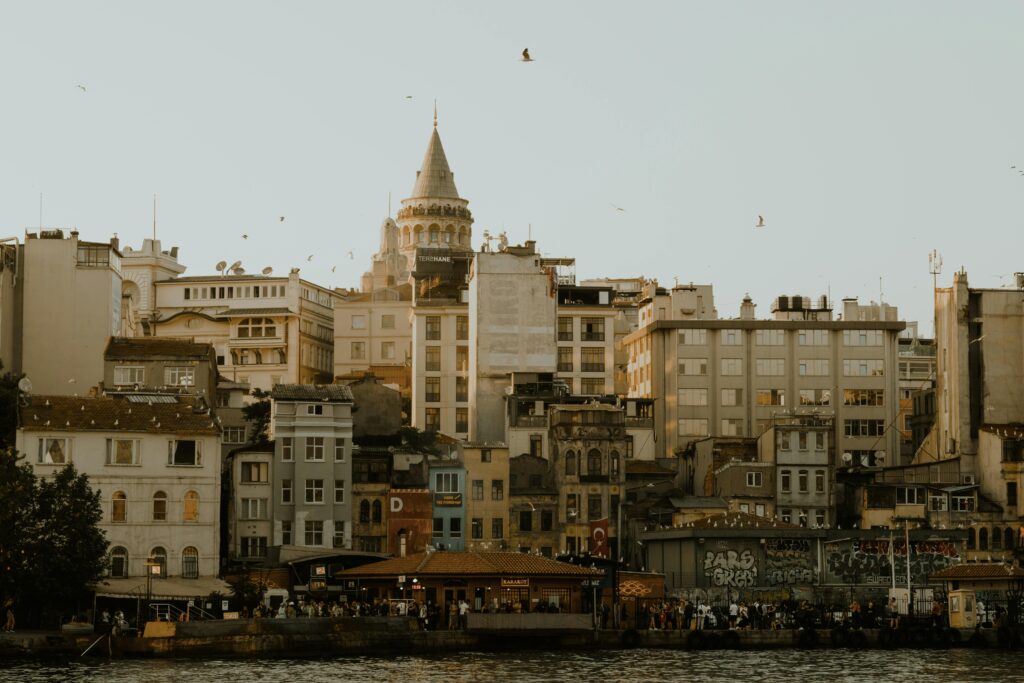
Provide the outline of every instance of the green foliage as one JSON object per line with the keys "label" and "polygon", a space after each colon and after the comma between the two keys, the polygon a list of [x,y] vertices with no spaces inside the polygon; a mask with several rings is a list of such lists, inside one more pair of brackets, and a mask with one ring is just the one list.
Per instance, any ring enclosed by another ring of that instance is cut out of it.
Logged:
{"label": "green foliage", "polygon": [[271,415],[271,404],[269,392],[256,388],[250,394],[258,400],[243,407],[242,414],[245,421],[252,423],[250,431],[249,443],[253,445],[267,444],[269,440],[268,433]]}
{"label": "green foliage", "polygon": [[[19,392],[17,385],[21,376],[8,372],[0,375],[0,449],[14,448],[18,418],[17,411]],[[4,366],[0,362],[0,370]]]}
{"label": "green foliage", "polygon": [[436,436],[436,432],[426,432],[410,426],[403,426],[398,429],[398,434],[403,445],[416,451],[423,451],[433,453],[438,452],[435,446]]}
{"label": "green foliage", "polygon": [[232,602],[251,609],[261,602],[263,595],[263,587],[248,574],[243,574],[238,576],[227,578],[226,581],[231,588],[232,596]]}

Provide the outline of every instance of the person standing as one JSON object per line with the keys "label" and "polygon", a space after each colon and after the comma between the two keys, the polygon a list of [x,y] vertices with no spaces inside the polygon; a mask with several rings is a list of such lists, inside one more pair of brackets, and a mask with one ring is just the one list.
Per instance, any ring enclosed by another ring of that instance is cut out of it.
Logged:
{"label": "person standing", "polygon": [[732,600],[729,606],[728,618],[729,624],[729,628],[731,629],[736,627],[737,620],[739,611],[738,606],[735,600]]}
{"label": "person standing", "polygon": [[5,604],[6,610],[6,620],[3,629],[4,632],[14,632],[15,628],[15,616],[13,610],[13,599],[8,599]]}

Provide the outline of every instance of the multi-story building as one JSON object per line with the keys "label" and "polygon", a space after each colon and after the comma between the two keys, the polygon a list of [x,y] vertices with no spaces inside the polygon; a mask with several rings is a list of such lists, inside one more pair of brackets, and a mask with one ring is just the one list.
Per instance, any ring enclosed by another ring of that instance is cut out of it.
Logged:
{"label": "multi-story building", "polygon": [[353,457],[351,494],[353,517],[352,548],[358,551],[380,553],[389,552],[389,494],[391,487],[392,466],[393,462],[391,449],[361,446],[355,449]]}
{"label": "multi-story building", "polygon": [[102,509],[100,526],[110,544],[110,576],[114,578],[145,577],[147,560],[159,566],[161,577],[213,577],[219,572],[220,496],[220,430],[205,403],[187,396],[169,396],[162,402],[138,402],[125,399],[32,395],[19,408],[18,450],[26,454],[37,476],[46,477],[70,463],[89,478],[90,486],[100,493]]}
{"label": "multi-story building", "polygon": [[[346,377],[369,371],[390,381],[409,375],[412,366],[411,329],[412,286],[407,282],[396,286],[379,288],[368,292],[339,292],[335,302],[334,321],[334,373],[336,377]],[[399,379],[398,384],[409,385],[410,379]]]}
{"label": "multi-story building", "polygon": [[600,396],[613,393],[615,373],[615,335],[618,313],[612,305],[613,293],[612,288],[569,286],[560,285],[558,289],[557,346],[557,376],[573,394]]}
{"label": "multi-story building", "polygon": [[[465,537],[466,533],[465,516],[466,507],[465,496],[466,468],[456,452],[451,455],[428,456],[429,478],[429,486],[433,499],[433,519],[432,542],[436,549],[457,551],[465,549]],[[496,523],[503,526],[492,526],[488,535],[496,539],[506,539],[503,518],[495,517]]]}
{"label": "multi-story building", "polygon": [[469,493],[465,506],[465,518],[469,520],[469,533],[465,543],[465,549],[475,551],[502,549],[508,548],[510,527],[509,520],[509,452],[505,443],[464,443],[459,445],[461,459],[465,466]]}
{"label": "multi-story building", "polygon": [[273,468],[273,546],[280,546],[280,558],[282,562],[313,549],[351,549],[352,507],[348,492],[352,478],[352,396],[347,387],[339,385],[300,385],[278,384],[272,391],[272,419],[275,442]]}
{"label": "multi-story building", "polygon": [[[16,238],[0,239],[0,365],[4,372],[14,372],[20,368],[22,314],[17,290],[20,249]],[[7,244],[12,241],[16,244]]]}
{"label": "multi-story building", "polygon": [[138,392],[142,390],[170,392],[201,396],[209,403],[213,403],[217,390],[217,367],[214,349],[210,344],[193,342],[185,340],[147,337],[110,337],[103,354],[104,368],[101,387],[108,393]]}
{"label": "multi-story building", "polygon": [[151,324],[160,318],[157,307],[155,282],[176,278],[186,271],[186,267],[177,260],[178,246],[163,251],[161,241],[146,238],[140,250],[126,245],[122,250],[122,297],[131,301],[136,321],[137,334],[148,336],[153,334]]}
{"label": "multi-story building", "polygon": [[335,294],[327,289],[301,279],[296,268],[287,276],[231,274],[174,278],[155,282],[158,318],[149,325],[153,336],[184,339],[213,344],[221,373],[233,381],[268,391],[276,384],[307,384],[332,380],[334,341],[333,335]]}
{"label": "multi-story building", "polygon": [[[835,427],[832,440],[838,451],[870,466],[891,465],[890,454],[898,453],[897,335],[905,324],[895,320],[860,320],[862,308],[853,300],[844,302],[843,320],[833,320],[826,300],[815,307],[804,297],[778,297],[773,307],[773,320],[755,320],[753,302],[745,298],[739,319],[697,318],[714,313],[709,290],[679,291],[676,305],[653,289],[641,310],[642,328],[625,339],[630,352],[630,396],[654,399],[654,419],[661,457],[668,457],[691,442],[706,436],[757,436],[771,425],[774,415],[791,412],[829,414]],[[660,318],[676,311],[693,317],[682,319]]]}
{"label": "multi-story building", "polygon": [[231,495],[228,510],[228,557],[233,560],[262,563],[267,561],[273,537],[273,521],[271,517],[274,498],[274,442],[235,448],[227,458],[227,470],[229,478]]}
{"label": "multi-story building", "polygon": [[[732,460],[722,465],[713,471],[713,495],[725,499],[730,512],[739,512],[751,514],[761,517],[776,517],[776,464],[769,462]],[[792,520],[794,514],[792,506],[789,515]]]}
{"label": "multi-story building", "polygon": [[509,475],[510,549],[522,552],[538,552],[547,557],[552,557],[562,549],[563,518],[559,518],[559,493],[556,487],[552,462],[545,458],[527,453],[509,458]]}
{"label": "multi-story building", "polygon": [[[832,437],[835,431],[830,417],[807,414],[778,415],[770,428],[758,439],[760,462],[775,463],[775,506],[782,521],[803,527],[822,528],[835,525],[834,500],[835,462],[832,449]],[[843,464],[852,467],[852,461]]]}
{"label": "multi-story building", "polygon": [[920,441],[915,444],[915,411],[914,404],[915,396],[923,395],[934,388],[935,380],[935,346],[933,340],[918,337],[918,322],[910,322],[898,341],[899,401],[900,408],[897,420],[897,426],[900,432],[900,460],[898,464],[907,464],[912,461]]}

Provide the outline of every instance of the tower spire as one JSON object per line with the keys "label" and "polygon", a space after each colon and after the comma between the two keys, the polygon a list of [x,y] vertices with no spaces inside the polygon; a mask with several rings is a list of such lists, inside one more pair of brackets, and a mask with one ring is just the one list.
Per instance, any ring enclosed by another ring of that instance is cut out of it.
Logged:
{"label": "tower spire", "polygon": [[437,128],[438,120],[437,109],[436,98],[434,101],[434,119],[433,124],[435,129]]}

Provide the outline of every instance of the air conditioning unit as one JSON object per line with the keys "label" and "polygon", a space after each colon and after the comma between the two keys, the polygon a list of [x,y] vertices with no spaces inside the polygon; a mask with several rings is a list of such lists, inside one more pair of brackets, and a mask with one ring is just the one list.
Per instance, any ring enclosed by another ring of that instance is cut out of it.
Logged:
{"label": "air conditioning unit", "polygon": [[962,474],[962,481],[963,485],[976,485],[976,476],[972,474]]}

